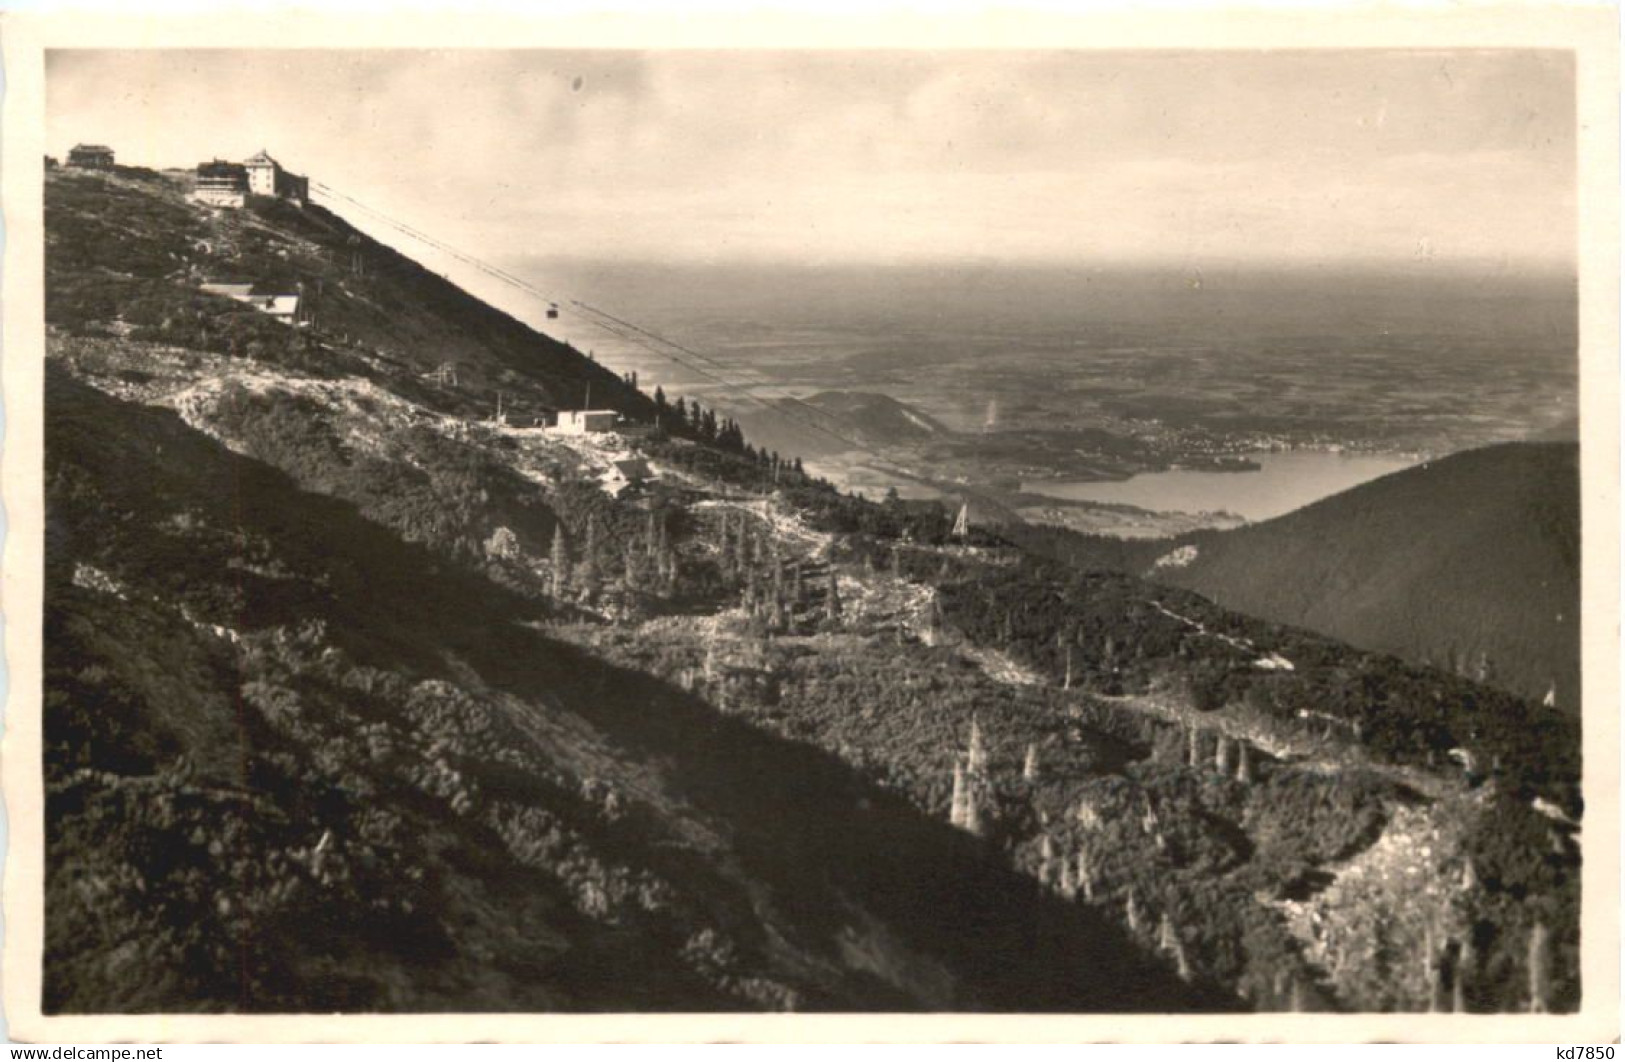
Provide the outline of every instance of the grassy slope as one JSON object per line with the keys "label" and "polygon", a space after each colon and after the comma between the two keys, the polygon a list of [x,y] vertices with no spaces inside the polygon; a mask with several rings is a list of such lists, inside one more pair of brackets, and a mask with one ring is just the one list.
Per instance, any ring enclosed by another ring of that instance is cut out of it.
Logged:
{"label": "grassy slope", "polygon": [[[196,318],[200,306],[227,307],[231,304],[194,293],[201,281],[250,282],[267,291],[293,291],[300,282],[327,346],[310,359],[340,360],[357,353],[380,354],[403,374],[422,374],[448,362],[458,368],[459,388],[437,393],[438,404],[453,411],[490,414],[498,388],[522,392],[519,411],[579,404],[590,381],[594,405],[652,419],[653,405],[607,369],[477,299],[403,255],[359,232],[338,216],[314,204],[301,210],[277,201],[258,202],[253,210],[209,215],[185,203],[181,186],[165,179],[117,179],[59,171],[47,177],[47,322],[71,330],[117,314],[132,320],[131,305],[141,304],[138,322],[156,331],[154,337],[189,346],[199,342]],[[286,331],[261,319],[253,334],[268,346],[285,342]],[[254,311],[240,311],[246,320],[255,322]]]}
{"label": "grassy slope", "polygon": [[1576,711],[1579,704],[1579,518],[1577,446],[1554,443],[1502,445],[1458,454],[1363,485],[1280,518],[1239,530],[1193,537],[1200,555],[1189,567],[1166,571],[1163,580],[1204,594],[1229,607],[1274,621],[1316,629],[1359,646],[1450,666],[1454,655],[1472,671],[1487,653],[1493,682],[1537,699],[1556,681],[1559,705]]}

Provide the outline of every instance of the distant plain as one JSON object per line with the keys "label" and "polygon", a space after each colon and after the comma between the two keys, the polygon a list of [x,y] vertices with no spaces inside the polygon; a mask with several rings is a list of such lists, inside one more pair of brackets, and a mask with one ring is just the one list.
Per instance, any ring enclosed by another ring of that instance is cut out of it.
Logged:
{"label": "distant plain", "polygon": [[[1331,451],[1370,455],[1372,474],[1492,443],[1571,434],[1578,412],[1574,278],[1524,274],[1496,265],[1446,271],[1425,263],[1372,271],[1242,268],[1216,273],[1162,266],[1046,267],[969,263],[949,268],[807,265],[660,265],[548,260],[529,263],[529,275],[585,293],[582,298],[684,346],[699,374],[567,315],[545,326],[617,368],[730,412],[759,444],[805,458],[843,486],[877,496],[892,487],[907,497],[972,494],[1031,517],[1107,531],[1121,521],[1077,495],[1072,503],[1051,504],[1067,487],[1174,469],[1204,469],[1279,450]],[[821,412],[818,397],[832,392],[882,395],[936,423],[937,433],[895,432],[840,413]],[[1165,511],[1188,511],[1212,527],[1227,521],[1198,499]],[[1183,530],[1152,519],[1130,533]],[[1350,485],[1346,472],[1323,477],[1331,490]],[[1313,501],[1319,488],[1308,482],[1289,494]]]}

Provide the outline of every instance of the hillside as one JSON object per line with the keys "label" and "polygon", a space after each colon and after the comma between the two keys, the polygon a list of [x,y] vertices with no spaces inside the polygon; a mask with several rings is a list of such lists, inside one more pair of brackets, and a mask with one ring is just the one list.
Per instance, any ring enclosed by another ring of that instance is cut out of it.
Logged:
{"label": "hillside", "polygon": [[[1225,610],[1201,596],[1127,574],[1079,572],[979,529],[961,543],[943,506],[847,496],[701,416],[680,425],[621,378],[491,310],[329,216],[261,204],[247,214],[203,211],[156,174],[48,175],[47,557],[45,730],[47,797],[47,1010],[943,1010],[1058,1011],[1572,1009],[1578,1001],[1578,721],[1480,683]],[[484,390],[500,381],[513,410],[545,408],[600,377],[643,430],[572,436],[491,421]],[[196,290],[224,274],[320,292],[317,320],[300,329]],[[652,483],[612,496],[598,477],[628,455],[648,464]],[[425,378],[462,328],[457,380]],[[352,255],[400,266],[343,274]]]}
{"label": "hillside", "polygon": [[1506,444],[1460,453],[1376,480],[1279,518],[1243,528],[1179,540],[1198,551],[1193,562],[1159,567],[1157,577],[1254,616],[1317,630],[1366,648],[1440,665],[1540,700],[1555,685],[1557,704],[1569,712],[1579,712],[1580,531],[1578,446],[1571,443]]}
{"label": "hillside", "polygon": [[930,416],[890,396],[870,392],[824,391],[802,398],[781,398],[772,403],[743,409],[739,415],[740,424],[751,438],[766,448],[813,458],[863,447],[883,452],[896,451],[906,455],[908,448],[952,436],[952,431]]}
{"label": "hillside", "polygon": [[913,443],[951,433],[949,429],[929,416],[887,395],[863,392],[827,391],[817,393],[803,400],[805,404],[832,418],[860,441],[878,447]]}

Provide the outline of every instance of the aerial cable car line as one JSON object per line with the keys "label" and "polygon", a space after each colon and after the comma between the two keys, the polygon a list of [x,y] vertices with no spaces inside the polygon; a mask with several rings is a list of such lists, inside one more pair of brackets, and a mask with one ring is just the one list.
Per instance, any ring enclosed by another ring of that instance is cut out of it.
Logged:
{"label": "aerial cable car line", "polygon": [[[806,428],[829,436],[849,448],[859,450],[888,463],[890,459],[884,454],[825,425],[793,415],[783,406],[787,403],[821,417],[834,419],[831,415],[789,394],[780,395],[778,403],[771,402],[752,392],[748,387],[719,374],[731,370],[710,357],[578,300],[570,300],[571,305],[578,307],[575,316],[656,356],[679,365],[774,414]],[[391,216],[321,182],[312,181],[312,187],[324,194],[351,204],[381,222],[462,262],[556,307],[558,303],[548,295],[521,278],[459,250]],[[689,361],[689,357],[707,362],[719,371],[710,371]],[[639,335],[671,349],[665,350],[655,348]],[[685,357],[674,354],[672,350],[680,351]]]}
{"label": "aerial cable car line", "polygon": [[[825,434],[850,448],[862,451],[889,463],[890,459],[878,451],[822,424],[791,415],[782,404],[787,402],[822,417],[833,417],[790,394],[781,395],[779,403],[771,402],[753,393],[748,387],[691,362],[689,358],[705,361],[719,370],[726,369],[714,359],[578,300],[568,301],[579,310],[570,311],[580,319],[639,347],[656,356],[677,364],[757,405],[804,427]],[[553,306],[559,305],[550,296],[519,277],[459,250],[391,216],[321,182],[311,181],[312,189],[332,198],[351,204],[382,223]],[[660,349],[650,344],[649,339],[669,349]]]}
{"label": "aerial cable car line", "polygon": [[[771,384],[745,384],[721,377],[691,364],[667,351],[657,350],[623,329],[630,329],[658,343],[709,364],[719,373],[734,370],[699,352],[684,347],[638,326],[578,300],[570,300],[579,310],[575,316],[666,360],[679,364],[780,416],[833,437],[847,446],[863,450],[874,456],[884,458],[881,454],[820,424],[810,424],[789,414],[783,407],[764,400],[747,389]],[[484,262],[320,182],[313,182],[313,186],[322,192],[350,203],[388,225],[446,254],[556,307],[558,303],[550,296],[513,274]],[[781,403],[791,403],[820,417],[834,419],[831,415],[788,394],[777,396]]]}
{"label": "aerial cable car line", "polygon": [[[556,316],[557,302],[524,280],[495,266],[486,263],[351,197],[319,182],[312,182],[318,190],[351,203],[384,223],[461,261],[549,303],[549,316]],[[710,364],[719,371],[728,373],[731,369],[698,352],[689,350],[646,330],[582,303],[576,302],[583,310],[614,322],[621,327],[613,327],[584,313],[576,313],[578,317],[663,358],[683,364],[716,383],[737,390],[749,386],[771,386],[766,384],[746,385],[712,376],[662,351],[651,350],[647,344],[624,332],[620,328],[632,328],[643,335]],[[783,395],[784,400],[796,401],[793,396]],[[822,415],[828,415],[808,406]],[[756,397],[746,393],[746,397]]]}
{"label": "aerial cable car line", "polygon": [[532,294],[551,302],[544,294],[531,287],[519,278],[495,266],[478,259],[447,244],[417,229],[324,184],[313,181],[311,187],[325,194],[352,204],[378,220],[404,233],[496,278],[525,289]]}
{"label": "aerial cable car line", "polygon": [[[571,304],[646,336],[661,344],[708,363],[723,371],[727,368],[705,354],[683,346],[606,312],[577,300],[571,300]],[[816,416],[830,420],[837,420],[833,415],[790,394],[785,393],[778,397],[780,402],[786,402],[808,411]],[[836,437],[851,442],[842,436],[832,432]],[[783,413],[782,408],[776,408],[776,412]]]}

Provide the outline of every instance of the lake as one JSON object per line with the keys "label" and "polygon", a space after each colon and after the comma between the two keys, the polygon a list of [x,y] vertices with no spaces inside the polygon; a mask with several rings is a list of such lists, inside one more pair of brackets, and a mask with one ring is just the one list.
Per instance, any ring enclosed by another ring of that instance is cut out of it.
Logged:
{"label": "lake", "polygon": [[1148,473],[1115,482],[1079,482],[1044,480],[1022,483],[1023,492],[1064,499],[1131,505],[1156,512],[1231,512],[1250,521],[1268,520],[1384,475],[1412,466],[1413,460],[1396,456],[1302,451],[1247,454],[1262,469],[1254,472],[1221,472],[1182,470]]}

